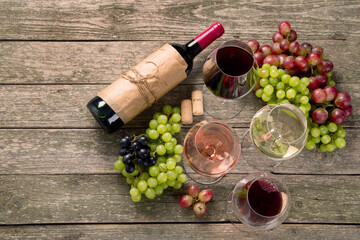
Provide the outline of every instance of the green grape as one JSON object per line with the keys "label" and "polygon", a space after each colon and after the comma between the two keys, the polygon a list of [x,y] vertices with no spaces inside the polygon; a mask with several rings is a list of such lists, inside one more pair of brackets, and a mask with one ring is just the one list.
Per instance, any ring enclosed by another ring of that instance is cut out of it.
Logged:
{"label": "green grape", "polygon": [[[141,172],[137,169],[136,169],[131,173],[130,174],[130,175],[135,177],[136,176]],[[137,165],[136,166],[137,168]]]}
{"label": "green grape", "polygon": [[305,103],[307,104],[301,104],[301,106],[305,107],[308,112],[311,110],[311,104],[309,103]]}
{"label": "green grape", "polygon": [[288,99],[292,99],[295,98],[296,94],[296,93],[295,89],[291,88],[286,91],[286,96]]}
{"label": "green grape", "polygon": [[130,177],[126,177],[126,180],[127,184],[132,185],[134,181],[135,178],[131,176]]}
{"label": "green grape", "polygon": [[141,177],[137,177],[134,179],[133,186],[136,186],[136,188],[138,184],[141,179],[139,178]]}
{"label": "green grape", "polygon": [[175,132],[173,133],[177,133],[180,132],[181,128],[181,127],[179,123],[173,123],[172,126],[172,130]]}
{"label": "green grape", "polygon": [[122,158],[120,155],[118,160],[114,162],[114,168],[119,171],[121,171],[125,169],[125,163],[124,165],[121,158],[120,160],[120,156]]}
{"label": "green grape", "polygon": [[163,189],[167,189],[168,187],[167,183],[165,182],[160,184],[157,186],[161,186]]}
{"label": "green grape", "polygon": [[172,136],[170,132],[168,132],[164,133],[161,137],[161,139],[165,142],[170,142],[172,138]]}
{"label": "green grape", "polygon": [[306,96],[302,96],[300,99],[300,103],[303,104],[305,104],[309,102],[309,98]]}
{"label": "green grape", "polygon": [[261,97],[263,93],[263,89],[261,88],[260,88],[256,90],[255,94],[258,98],[262,98]]}
{"label": "green grape", "polygon": [[316,146],[316,144],[312,141],[310,140],[309,142],[308,140],[305,146],[308,150],[313,150]]}
{"label": "green grape", "polygon": [[149,169],[149,175],[153,177],[156,177],[160,172],[160,170],[158,166],[154,165],[155,166],[151,166]]}
{"label": "green grape", "polygon": [[154,190],[155,190],[155,194],[157,195],[161,195],[163,192],[163,188],[159,185],[157,185]]}
{"label": "green grape", "polygon": [[282,99],[280,102],[280,104],[290,104],[290,102],[286,99]]}
{"label": "green grape", "polygon": [[183,146],[178,144],[174,147],[174,153],[180,155],[183,151]]}
{"label": "green grape", "polygon": [[163,124],[159,124],[157,128],[157,132],[160,134],[163,134],[167,132],[167,127]]}
{"label": "green grape", "polygon": [[166,182],[168,186],[173,187],[175,185],[176,181],[177,180],[169,180],[169,178]]}
{"label": "green grape", "polygon": [[166,142],[164,145],[167,151],[168,150],[172,150],[174,148],[174,144],[170,141],[171,142]]}
{"label": "green grape", "polygon": [[300,81],[299,77],[295,76],[294,76],[290,78],[289,81],[289,86],[293,87],[297,87],[299,85]]}
{"label": "green grape", "polygon": [[157,118],[162,114],[160,112],[156,112],[153,116],[153,119],[155,120],[159,119]]}
{"label": "green grape", "polygon": [[162,114],[162,115],[159,116],[157,120],[159,124],[164,124],[165,125],[166,124],[168,120],[167,116]]}
{"label": "green grape", "polygon": [[303,83],[300,83],[297,87],[297,90],[301,92],[306,91],[304,90],[308,87]]}
{"label": "green grape", "polygon": [[285,96],[285,91],[283,90],[278,90],[276,93],[276,97],[279,99],[283,99]]}
{"label": "green grape", "polygon": [[319,144],[321,140],[320,136],[316,137],[315,137],[311,140],[313,141],[317,144],[318,142]]}
{"label": "green grape", "polygon": [[300,79],[300,83],[301,83],[305,84],[306,88],[310,83],[310,79],[306,77],[304,77]]}
{"label": "green grape", "polygon": [[320,130],[318,128],[314,127],[312,128],[311,129],[311,133],[310,131],[311,135],[311,136],[315,137],[319,137],[320,135]]}
{"label": "green grape", "polygon": [[182,187],[182,183],[181,183],[177,181],[176,181],[174,185],[173,186],[174,189],[180,189]]}
{"label": "green grape", "polygon": [[171,127],[173,126],[169,123],[170,121],[166,124],[167,131],[171,131],[173,129]]}
{"label": "green grape", "polygon": [[149,145],[151,152],[155,152],[156,150],[157,144],[155,143],[150,143],[147,145]]}
{"label": "green grape", "polygon": [[276,100],[274,99],[269,99],[271,100],[267,102],[267,105],[276,104]]}
{"label": "green grape", "polygon": [[176,113],[181,114],[181,109],[178,107],[173,107],[172,111],[174,115]]}
{"label": "green grape", "polygon": [[167,176],[168,180],[175,180],[177,177],[177,173],[175,171],[171,170],[170,170],[167,172]]}
{"label": "green grape", "polygon": [[336,147],[340,148],[344,148],[346,146],[346,142],[344,138],[338,137],[340,138],[335,139],[334,144],[335,142]]}
{"label": "green grape", "polygon": [[132,187],[130,191],[130,195],[132,196],[136,196],[140,194],[140,191],[136,188]]}
{"label": "green grape", "polygon": [[330,79],[327,83],[327,85],[334,86],[336,85],[335,81],[331,80]]}
{"label": "green grape", "polygon": [[150,136],[149,135],[149,131],[150,133],[151,128],[147,128],[146,131],[146,135]]}
{"label": "green grape", "polygon": [[144,180],[140,180],[137,186],[138,190],[143,192],[144,191],[146,190],[148,186],[146,181]]}
{"label": "green grape", "polygon": [[157,163],[166,163],[166,157],[162,156],[158,156],[157,159]]}
{"label": "green grape", "polygon": [[171,170],[175,168],[176,166],[176,160],[172,157],[171,157],[167,159],[166,165],[168,170]]}
{"label": "green grape", "polygon": [[173,137],[170,141],[174,146],[177,145],[177,139]]}
{"label": "green grape", "polygon": [[172,107],[170,105],[166,105],[162,107],[164,108],[162,109],[164,114],[166,115],[170,115],[172,112]]}
{"label": "green grape", "polygon": [[276,69],[270,69],[270,73],[269,74],[272,78],[276,78],[279,74],[278,70]]}
{"label": "green grape", "polygon": [[278,79],[276,78],[270,77],[269,79],[269,83],[274,87],[276,87],[277,83],[278,83]]}
{"label": "green grape", "polygon": [[309,89],[307,87],[305,90],[301,92],[304,96],[308,96],[310,93]]}
{"label": "green grape", "polygon": [[342,126],[338,125],[337,126],[338,128],[336,132],[336,136],[339,137],[344,138],[346,135],[346,133]]}
{"label": "green grape", "polygon": [[295,103],[300,103],[300,99],[302,96],[302,95],[298,93],[297,95],[296,93],[295,99]]}
{"label": "green grape", "polygon": [[181,118],[181,115],[179,113],[175,113],[171,116],[171,120],[175,123],[176,123],[180,122]]}
{"label": "green grape", "polygon": [[272,96],[271,95],[274,91],[274,90],[273,86],[269,85],[268,85],[264,88],[263,92],[268,96]]}
{"label": "green grape", "polygon": [[166,154],[166,149],[164,145],[160,144],[161,145],[158,145],[156,149],[156,153],[159,155],[163,155]]}
{"label": "green grape", "polygon": [[144,180],[147,181],[147,180],[150,176],[148,172],[142,172],[142,174],[140,176],[140,180]]}
{"label": "green grape", "polygon": [[156,178],[152,177],[150,177],[147,181],[148,186],[151,188],[155,188],[157,186],[158,182]]}
{"label": "green grape", "polygon": [[328,135],[324,135],[321,137],[321,141],[323,144],[327,144],[330,143],[331,139],[332,138]]}
{"label": "green grape", "polygon": [[289,74],[284,74],[281,79],[281,80],[284,84],[288,84],[291,77]]}
{"label": "green grape", "polygon": [[269,69],[270,71],[273,70],[277,70],[277,67],[275,65],[271,65]]}
{"label": "green grape", "polygon": [[159,163],[158,166],[160,171],[162,172],[166,172],[167,170],[167,168],[166,163]]}
{"label": "green grape", "polygon": [[175,159],[178,164],[182,159],[181,155],[175,154],[174,154],[173,158]]}
{"label": "green grape", "polygon": [[325,147],[328,152],[332,152],[333,151],[337,148],[334,144],[330,143],[325,146]]}
{"label": "green grape", "polygon": [[128,174],[124,168],[121,172],[122,174],[125,178],[130,177],[132,177],[129,173]]}
{"label": "green grape", "polygon": [[269,84],[268,79],[264,78],[263,77],[260,81],[261,88],[262,87],[264,87],[268,85]]}
{"label": "green grape", "polygon": [[145,192],[145,196],[150,199],[154,199],[156,195],[155,192],[155,190],[151,188],[148,188]]}
{"label": "green grape", "polygon": [[269,96],[264,93],[263,92],[262,99],[264,102],[267,102],[271,100],[271,96]]}
{"label": "green grape", "polygon": [[305,115],[307,113],[307,109],[305,107],[301,106],[299,106],[300,110],[302,110],[302,111]]}
{"label": "green grape", "polygon": [[320,145],[320,149],[322,152],[326,152],[327,150],[326,151],[326,146],[323,144]]}
{"label": "green grape", "polygon": [[187,176],[185,174],[181,174],[177,176],[177,181],[181,183],[185,183],[187,179]]}
{"label": "green grape", "polygon": [[284,90],[285,88],[285,84],[282,82],[278,82],[276,86],[276,89],[279,90]]}
{"label": "green grape", "polygon": [[157,129],[158,125],[158,121],[153,119],[149,122],[149,125],[150,129]]}
{"label": "green grape", "polygon": [[266,63],[262,65],[262,69],[265,69],[270,70],[271,65],[268,63]]}
{"label": "green grape", "polygon": [[182,174],[183,170],[184,169],[180,166],[176,166],[174,170],[178,175]]}
{"label": "green grape", "polygon": [[167,174],[163,172],[162,172],[158,174],[157,179],[159,183],[165,183],[167,180]]}
{"label": "green grape", "polygon": [[268,78],[269,76],[269,70],[268,69],[264,69],[263,66],[260,70],[259,68],[259,76],[263,78]]}
{"label": "green grape", "polygon": [[157,130],[151,129],[148,134],[149,138],[154,140],[158,138],[159,136],[159,132],[158,134]]}
{"label": "green grape", "polygon": [[327,125],[327,127],[330,132],[336,132],[337,130],[337,125],[335,123],[331,122]]}
{"label": "green grape", "polygon": [[325,135],[328,134],[329,131],[328,130],[326,126],[325,125],[321,125],[319,128],[320,132],[321,135]]}
{"label": "green grape", "polygon": [[137,202],[141,201],[141,194],[135,196],[131,196],[131,198],[133,202]]}
{"label": "green grape", "polygon": [[281,79],[281,78],[285,73],[286,72],[282,69],[278,69],[279,74],[278,74],[277,78],[280,79]]}

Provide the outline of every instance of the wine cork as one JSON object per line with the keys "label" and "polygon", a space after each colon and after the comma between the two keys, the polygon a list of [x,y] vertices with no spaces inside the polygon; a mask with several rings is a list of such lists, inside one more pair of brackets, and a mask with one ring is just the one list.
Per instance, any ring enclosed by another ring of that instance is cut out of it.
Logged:
{"label": "wine cork", "polygon": [[192,101],[190,99],[186,99],[181,101],[181,119],[183,124],[189,124],[193,123],[192,105]]}
{"label": "wine cork", "polygon": [[193,115],[203,115],[203,98],[202,91],[197,90],[192,92],[192,109]]}

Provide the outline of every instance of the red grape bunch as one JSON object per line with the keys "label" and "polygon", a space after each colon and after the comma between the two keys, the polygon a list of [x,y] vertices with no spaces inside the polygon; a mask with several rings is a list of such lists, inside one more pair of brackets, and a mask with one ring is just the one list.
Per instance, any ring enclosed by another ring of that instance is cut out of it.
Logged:
{"label": "red grape bunch", "polygon": [[188,187],[188,194],[182,196],[179,201],[180,205],[187,208],[192,206],[195,213],[195,214],[200,216],[205,214],[207,208],[206,207],[205,203],[210,201],[212,198],[212,193],[209,189],[205,189],[201,191],[200,191],[198,186],[193,184]]}
{"label": "red grape bunch", "polygon": [[247,43],[253,51],[256,62],[258,78],[259,80],[254,89],[255,95],[268,104],[289,103],[296,105],[302,110],[308,119],[308,140],[306,146],[309,150],[315,149],[317,143],[321,151],[326,151],[331,152],[338,148],[343,148],[346,144],[344,138],[346,134],[344,130],[340,125],[352,114],[351,97],[346,93],[338,90],[335,86],[335,82],[332,78],[333,63],[324,57],[324,51],[322,47],[318,46],[313,47],[310,43],[306,42],[300,44],[297,40],[297,35],[296,31],[292,29],[289,23],[284,21],[280,23],[278,27],[279,31],[274,34],[272,38],[273,44],[260,46],[259,42],[255,40],[249,40]]}

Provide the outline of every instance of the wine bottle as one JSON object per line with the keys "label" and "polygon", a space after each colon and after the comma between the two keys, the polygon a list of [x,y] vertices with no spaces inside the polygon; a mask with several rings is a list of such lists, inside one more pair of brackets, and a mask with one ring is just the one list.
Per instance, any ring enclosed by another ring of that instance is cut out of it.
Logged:
{"label": "wine bottle", "polygon": [[[185,70],[185,77],[189,75],[192,69],[193,63],[193,59],[203,50],[214,41],[218,38],[221,37],[224,32],[223,26],[218,22],[212,24],[209,28],[190,41],[183,45],[177,44],[170,44],[181,56],[188,66]],[[123,120],[119,116],[112,108],[110,102],[109,104],[99,96],[95,96],[87,105],[89,110],[105,131],[111,133],[115,131],[125,124]],[[138,112],[133,114],[135,118],[135,116],[141,112]]]}

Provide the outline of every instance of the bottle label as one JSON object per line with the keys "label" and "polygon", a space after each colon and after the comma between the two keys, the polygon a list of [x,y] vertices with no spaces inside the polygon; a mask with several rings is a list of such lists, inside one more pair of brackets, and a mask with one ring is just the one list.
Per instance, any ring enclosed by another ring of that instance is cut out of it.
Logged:
{"label": "bottle label", "polygon": [[131,69],[110,85],[97,94],[98,96],[104,100],[122,120],[125,123],[129,122],[144,110],[150,106],[187,77],[185,71],[188,65],[180,54],[170,44],[166,44],[157,50]]}

